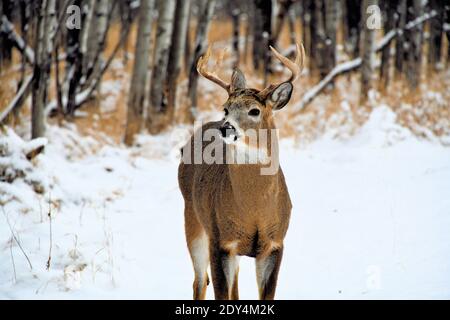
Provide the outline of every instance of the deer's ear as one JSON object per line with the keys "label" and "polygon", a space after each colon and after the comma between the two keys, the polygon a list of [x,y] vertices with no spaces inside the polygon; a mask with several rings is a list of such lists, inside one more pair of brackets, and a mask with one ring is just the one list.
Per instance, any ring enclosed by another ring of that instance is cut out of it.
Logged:
{"label": "deer's ear", "polygon": [[279,85],[272,90],[271,91],[268,95],[267,99],[267,103],[271,106],[273,110],[279,110],[286,106],[286,105],[290,100],[293,91],[293,87],[292,83],[288,82],[286,82]]}
{"label": "deer's ear", "polygon": [[246,80],[244,75],[242,71],[237,68],[233,71],[233,72],[231,80],[230,91],[233,92],[233,91],[246,88]]}

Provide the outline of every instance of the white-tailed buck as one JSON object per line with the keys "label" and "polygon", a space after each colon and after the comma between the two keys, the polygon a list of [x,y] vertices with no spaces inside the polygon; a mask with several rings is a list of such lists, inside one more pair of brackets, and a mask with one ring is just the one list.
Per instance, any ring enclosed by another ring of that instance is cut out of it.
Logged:
{"label": "white-tailed buck", "polygon": [[[290,100],[293,89],[293,83],[301,72],[304,62],[304,48],[297,45],[297,56],[295,62],[290,60],[271,48],[276,58],[291,71],[292,75],[287,81],[277,84],[272,84],[262,90],[247,88],[244,74],[237,69],[233,72],[230,85],[206,70],[211,49],[198,61],[197,69],[200,74],[225,89],[229,96],[224,105],[224,117],[221,121],[204,124],[199,131],[217,130],[219,137],[212,142],[202,139],[199,150],[195,148],[195,134],[182,149],[183,157],[178,173],[179,185],[185,201],[185,229],[188,248],[191,256],[195,273],[195,279],[193,285],[194,299],[204,299],[209,279],[207,272],[208,264],[211,268],[212,280],[216,299],[238,299],[238,256],[247,256],[256,258],[256,273],[260,299],[274,299],[277,280],[283,253],[283,243],[288,227],[292,206],[282,170],[277,166],[273,174],[261,174],[263,168],[267,166],[267,162],[260,159],[255,163],[215,163],[209,164],[203,161],[199,164],[194,162],[195,152],[202,152],[213,143],[216,154],[222,150],[226,158],[234,152],[255,152],[278,163],[278,143],[272,111],[282,109]],[[250,145],[250,139],[246,132],[252,131],[266,131],[269,138],[263,142],[258,137],[256,145]]]}

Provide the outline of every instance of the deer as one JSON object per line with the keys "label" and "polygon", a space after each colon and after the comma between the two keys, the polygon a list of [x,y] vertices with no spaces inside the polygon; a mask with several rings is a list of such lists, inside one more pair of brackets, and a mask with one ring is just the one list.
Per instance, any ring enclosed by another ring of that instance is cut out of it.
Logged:
{"label": "deer", "polygon": [[[185,236],[195,275],[193,286],[193,300],[205,300],[209,278],[207,270],[210,266],[215,300],[232,300],[239,299],[238,284],[239,256],[255,257],[256,274],[260,300],[273,300],[275,296],[276,286],[284,249],[284,239],[288,229],[292,206],[284,175],[280,165],[273,174],[261,175],[261,169],[268,164],[261,161],[252,164],[244,163],[201,163],[197,164],[182,159],[178,168],[178,182],[184,201]],[[296,45],[296,61],[291,60],[270,46],[272,53],[292,74],[287,80],[280,83],[270,84],[262,90],[247,87],[244,73],[237,68],[233,72],[229,84],[207,69],[211,46],[198,61],[197,70],[200,75],[226,90],[228,98],[223,105],[224,115],[223,120],[204,123],[199,130],[218,130],[220,139],[213,140],[224,149],[224,154],[230,153],[240,145],[246,145],[250,148],[245,132],[250,129],[257,130],[266,129],[270,137],[267,142],[256,146],[270,154],[272,161],[278,161],[278,141],[273,113],[285,107],[290,100],[294,88],[293,84],[302,72],[305,56],[303,45]],[[186,149],[194,146],[193,135],[181,150],[182,154]],[[208,145],[202,140],[200,152]]]}

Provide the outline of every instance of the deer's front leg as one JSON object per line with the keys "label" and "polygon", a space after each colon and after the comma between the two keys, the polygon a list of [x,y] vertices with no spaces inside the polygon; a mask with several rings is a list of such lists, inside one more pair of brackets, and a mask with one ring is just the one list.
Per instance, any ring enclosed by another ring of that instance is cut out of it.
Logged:
{"label": "deer's front leg", "polygon": [[272,250],[268,253],[264,253],[256,257],[256,270],[259,293],[260,300],[273,300],[275,295],[276,288],[278,275],[281,263],[283,252],[283,248],[282,246]]}
{"label": "deer's front leg", "polygon": [[210,245],[211,251],[211,267],[212,279],[216,300],[228,300],[233,298],[237,298],[237,282],[236,284],[238,268],[238,259],[236,255],[225,249],[221,248],[216,244]]}

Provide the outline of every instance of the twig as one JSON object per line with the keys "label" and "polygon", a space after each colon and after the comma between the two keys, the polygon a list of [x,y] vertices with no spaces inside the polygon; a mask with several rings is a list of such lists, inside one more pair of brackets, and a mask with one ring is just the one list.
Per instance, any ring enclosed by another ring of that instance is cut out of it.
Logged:
{"label": "twig", "polygon": [[12,236],[14,240],[17,244],[21,251],[25,257],[29,265],[31,271],[33,268],[31,262],[28,256],[25,252],[20,242],[14,233],[13,229],[11,225],[8,217],[3,207],[2,206],[2,210],[8,225]]}
{"label": "twig", "polygon": [[51,207],[51,194],[49,197],[49,210],[48,214],[49,220],[49,228],[50,236],[49,234],[50,241],[49,250],[49,254],[48,259],[46,265],[46,269],[48,270],[50,269],[52,253],[52,237],[53,239],[52,232],[52,226]]}
{"label": "twig", "polygon": [[10,246],[10,253],[12,262],[13,270],[14,279],[13,282],[16,283],[17,281],[17,277],[15,264],[13,252],[12,248],[13,246],[12,247],[13,241],[13,240],[11,237]]}
{"label": "twig", "polygon": [[26,78],[16,95],[6,108],[1,112],[0,117],[0,123],[3,123],[10,113],[16,109],[21,107],[23,104],[26,98],[30,93],[31,91],[31,87],[33,76],[28,76],[30,77]]}
{"label": "twig", "polygon": [[30,48],[22,37],[15,31],[12,23],[8,19],[5,15],[0,17],[0,33],[5,33],[8,37],[13,43],[16,48],[24,55],[26,59],[30,64],[34,64],[35,56],[33,49]]}

